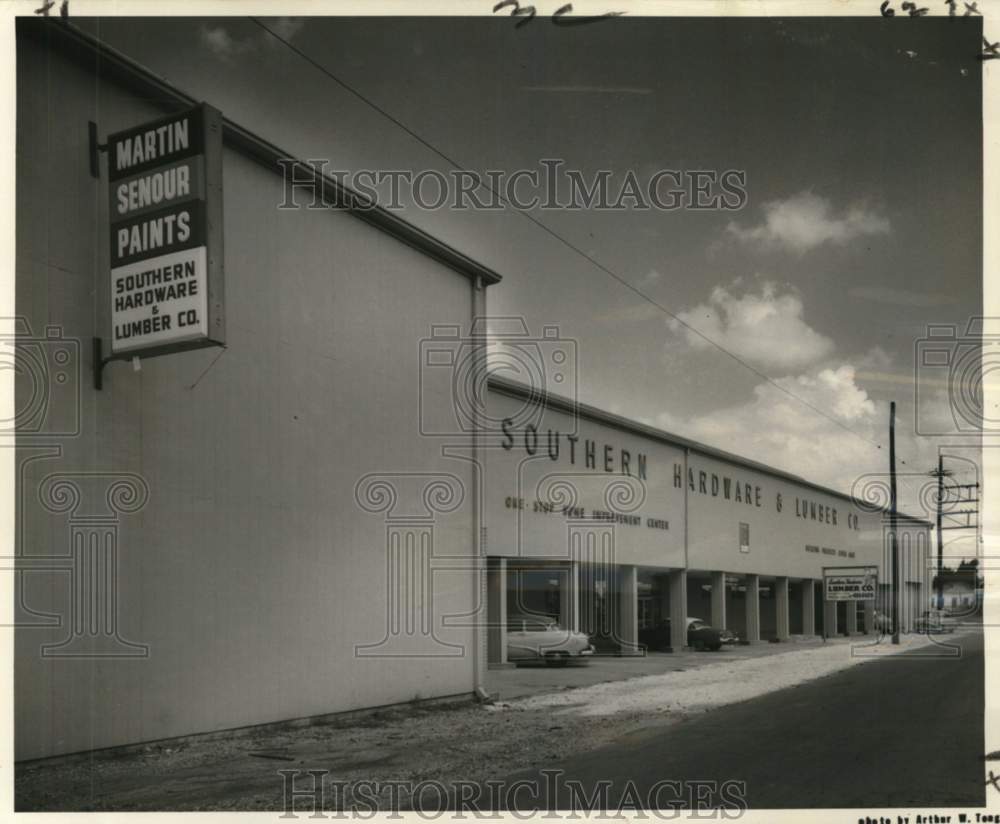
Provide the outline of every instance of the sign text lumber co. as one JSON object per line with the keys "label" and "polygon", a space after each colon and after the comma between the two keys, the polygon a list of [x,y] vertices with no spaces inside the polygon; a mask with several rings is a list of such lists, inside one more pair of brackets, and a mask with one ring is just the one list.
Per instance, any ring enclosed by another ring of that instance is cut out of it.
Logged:
{"label": "sign text lumber co.", "polygon": [[872,601],[876,600],[877,582],[877,570],[873,568],[865,568],[825,568],[823,572],[826,601]]}
{"label": "sign text lumber co.", "polygon": [[203,103],[192,109],[108,136],[108,159],[110,190],[111,332],[113,354],[125,353],[149,356],[203,346],[224,344],[224,297],[222,215],[222,118],[219,111]]}

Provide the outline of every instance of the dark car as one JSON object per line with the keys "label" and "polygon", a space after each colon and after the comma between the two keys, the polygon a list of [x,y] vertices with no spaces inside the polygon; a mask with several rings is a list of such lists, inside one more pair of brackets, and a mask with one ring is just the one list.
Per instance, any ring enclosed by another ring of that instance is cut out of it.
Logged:
{"label": "dark car", "polygon": [[720,632],[720,639],[723,644],[739,644],[740,640],[739,636],[729,629],[722,629]]}
{"label": "dark car", "polygon": [[[711,626],[699,618],[687,617],[687,645],[696,650],[719,650],[723,644],[722,631]],[[656,625],[639,629],[639,642],[650,650],[660,650],[669,648],[671,644],[671,624],[670,619],[663,619]]]}

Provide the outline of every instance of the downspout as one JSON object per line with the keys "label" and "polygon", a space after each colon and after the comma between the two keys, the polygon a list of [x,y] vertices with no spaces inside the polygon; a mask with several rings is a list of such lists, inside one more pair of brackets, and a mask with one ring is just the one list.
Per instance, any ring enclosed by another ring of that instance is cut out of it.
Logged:
{"label": "downspout", "polygon": [[689,489],[688,481],[690,448],[685,446],[684,451],[684,474],[682,480],[684,495],[684,563],[685,571],[689,568],[689,497],[688,493]]}
{"label": "downspout", "polygon": [[473,692],[477,700],[487,702],[492,701],[485,687],[485,625],[488,621],[487,598],[486,528],[484,522],[483,505],[485,466],[485,451],[482,447],[482,433],[483,421],[481,404],[486,404],[488,395],[487,383],[485,379],[487,367],[486,304],[486,287],[481,276],[477,274],[473,279],[470,335],[478,363],[476,369],[483,379],[474,383],[483,388],[483,398],[473,398],[472,465],[473,591],[475,600],[475,618],[472,623]]}

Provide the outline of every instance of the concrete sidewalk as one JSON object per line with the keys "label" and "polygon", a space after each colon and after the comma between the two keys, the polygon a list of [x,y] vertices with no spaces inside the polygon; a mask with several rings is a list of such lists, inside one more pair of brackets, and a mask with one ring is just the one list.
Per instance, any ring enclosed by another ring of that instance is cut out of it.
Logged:
{"label": "concrete sidewalk", "polygon": [[726,645],[717,652],[696,652],[692,650],[679,653],[650,652],[643,656],[598,656],[578,661],[572,661],[562,666],[547,666],[539,661],[490,670],[487,675],[487,691],[502,701],[543,693],[678,671],[686,671],[714,664],[739,661],[783,654],[809,648],[840,644],[874,642],[875,636],[838,637],[825,641],[819,636],[800,636],[793,636],[788,642],[745,645]]}
{"label": "concrete sidewalk", "polygon": [[753,656],[737,660],[717,660],[702,665],[632,678],[625,681],[607,681],[571,690],[551,690],[513,700],[505,705],[522,709],[547,709],[561,716],[563,712],[594,717],[654,714],[662,712],[681,713],[702,712],[732,703],[748,700],[778,690],[799,685],[850,668],[895,660],[932,659],[946,660],[961,657],[961,648],[967,637],[975,637],[973,633],[961,633],[940,638],[921,635],[902,636],[900,645],[894,646],[888,637],[853,637],[806,645],[787,654]]}

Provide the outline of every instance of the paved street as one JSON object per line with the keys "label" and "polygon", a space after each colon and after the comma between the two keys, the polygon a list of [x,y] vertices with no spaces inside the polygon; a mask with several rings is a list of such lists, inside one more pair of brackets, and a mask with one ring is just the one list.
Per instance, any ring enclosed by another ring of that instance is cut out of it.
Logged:
{"label": "paved street", "polygon": [[[806,684],[721,708],[649,734],[639,733],[593,751],[547,765],[546,769],[562,769],[566,780],[578,780],[588,789],[599,779],[612,780],[611,805],[616,807],[630,778],[642,799],[658,781],[727,780],[746,781],[746,798],[750,808],[926,806],[981,806],[985,802],[983,716],[983,635],[976,633],[959,636],[963,654],[956,658],[929,657],[930,647],[920,655],[904,655],[873,661]],[[544,787],[544,778],[537,769],[511,777],[535,779]],[[569,797],[560,783],[559,809],[566,808]]]}

